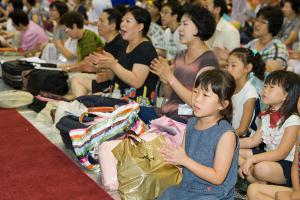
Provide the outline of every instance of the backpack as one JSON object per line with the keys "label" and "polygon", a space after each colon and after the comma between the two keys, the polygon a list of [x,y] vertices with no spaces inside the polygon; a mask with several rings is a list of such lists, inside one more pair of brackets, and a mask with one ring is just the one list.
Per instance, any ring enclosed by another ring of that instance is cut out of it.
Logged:
{"label": "backpack", "polygon": [[68,77],[67,73],[62,71],[49,70],[33,69],[28,75],[28,81],[27,90],[34,95],[38,95],[40,91],[53,93],[54,94],[61,95],[65,95],[69,91],[69,87],[67,82],[68,78]]}

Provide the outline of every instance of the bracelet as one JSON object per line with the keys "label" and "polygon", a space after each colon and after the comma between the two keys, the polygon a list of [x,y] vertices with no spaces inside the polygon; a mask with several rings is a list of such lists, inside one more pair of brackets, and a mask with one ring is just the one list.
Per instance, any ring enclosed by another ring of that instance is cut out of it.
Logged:
{"label": "bracelet", "polygon": [[118,60],[116,59],[114,59],[114,64],[111,66],[114,66],[118,64]]}
{"label": "bracelet", "polygon": [[171,81],[168,82],[168,83],[171,87],[174,83],[176,78],[174,76],[171,80]]}

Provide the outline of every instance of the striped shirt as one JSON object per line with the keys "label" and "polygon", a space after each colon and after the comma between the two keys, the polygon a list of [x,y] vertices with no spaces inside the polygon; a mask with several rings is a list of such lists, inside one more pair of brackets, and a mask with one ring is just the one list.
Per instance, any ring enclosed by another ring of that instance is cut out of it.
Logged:
{"label": "striped shirt", "polygon": [[[262,49],[257,52],[262,56],[263,61],[266,63],[271,60],[278,60],[282,61],[283,67],[285,68],[287,67],[288,53],[286,45],[283,43],[278,39],[274,38]],[[257,51],[256,46],[258,39],[255,39],[251,41],[245,46],[245,48],[249,48],[254,51]]]}

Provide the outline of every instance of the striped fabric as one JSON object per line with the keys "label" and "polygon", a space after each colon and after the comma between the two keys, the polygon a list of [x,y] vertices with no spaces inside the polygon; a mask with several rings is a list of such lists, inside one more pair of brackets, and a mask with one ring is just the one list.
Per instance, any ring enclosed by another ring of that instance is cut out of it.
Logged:
{"label": "striped fabric", "polygon": [[135,103],[131,103],[120,107],[111,113],[105,113],[106,116],[110,116],[104,118],[95,124],[87,128],[79,129],[74,129],[69,132],[76,155],[82,165],[88,169],[96,171],[100,170],[99,169],[99,165],[90,163],[87,157],[91,156],[98,161],[97,154],[98,146],[103,142],[120,137],[129,130],[133,131],[138,135],[139,135],[145,132],[145,124],[140,120],[138,116],[139,108],[139,104]]}

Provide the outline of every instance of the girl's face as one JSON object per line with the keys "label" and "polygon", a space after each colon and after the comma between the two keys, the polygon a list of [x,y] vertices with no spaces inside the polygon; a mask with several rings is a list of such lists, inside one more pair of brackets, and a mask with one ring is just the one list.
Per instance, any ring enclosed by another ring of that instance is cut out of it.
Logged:
{"label": "girl's face", "polygon": [[264,86],[262,92],[262,99],[264,103],[270,106],[275,110],[278,110],[286,99],[288,93],[280,86],[271,84],[264,84]]}
{"label": "girl's face", "polygon": [[121,28],[121,32],[123,39],[129,41],[134,39],[140,36],[138,35],[141,34],[143,29],[143,24],[139,24],[134,17],[130,12],[128,12],[123,16],[122,21],[120,27]]}
{"label": "girl's face", "polygon": [[195,35],[197,34],[198,30],[194,23],[193,22],[188,15],[183,15],[181,21],[180,26],[178,27],[180,43],[185,44],[187,44],[191,42],[196,38]]}
{"label": "girl's face", "polygon": [[251,71],[251,65],[244,66],[244,64],[241,59],[234,55],[230,55],[228,59],[228,63],[227,68],[228,72],[234,77],[236,81],[241,79],[243,78],[247,78],[249,71],[250,69]]}
{"label": "girl's face", "polygon": [[220,111],[223,109],[224,109],[219,100],[219,99],[218,95],[213,92],[210,86],[209,85],[208,91],[204,90],[199,85],[198,87],[193,89],[192,100],[192,106],[193,112],[196,117],[207,117],[218,116]]}

